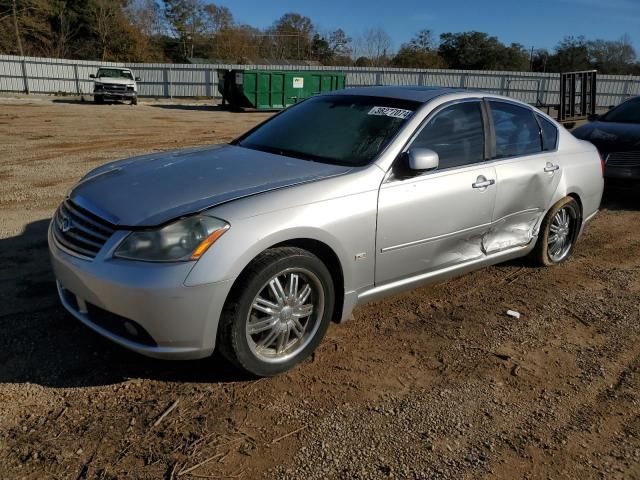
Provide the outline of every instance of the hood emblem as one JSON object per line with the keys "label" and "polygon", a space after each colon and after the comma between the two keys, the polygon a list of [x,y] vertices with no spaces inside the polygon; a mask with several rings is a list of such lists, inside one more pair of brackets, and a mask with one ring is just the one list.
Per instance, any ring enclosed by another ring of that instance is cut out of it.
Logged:
{"label": "hood emblem", "polygon": [[74,228],[74,226],[73,222],[69,217],[65,216],[62,217],[61,226],[61,230],[64,234]]}

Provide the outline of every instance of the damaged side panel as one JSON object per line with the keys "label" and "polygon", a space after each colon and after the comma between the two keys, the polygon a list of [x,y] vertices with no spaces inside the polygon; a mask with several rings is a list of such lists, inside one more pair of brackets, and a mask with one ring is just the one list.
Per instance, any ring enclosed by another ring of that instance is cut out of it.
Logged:
{"label": "damaged side panel", "polygon": [[[563,173],[557,153],[550,152],[514,159],[508,159],[496,164],[497,184],[498,184],[495,207],[490,230],[483,238],[483,249],[486,254],[490,254],[515,247],[529,244],[537,234],[537,230],[545,213],[550,206],[554,195],[560,183]],[[551,166],[559,166],[556,170],[549,168]]]}
{"label": "damaged side panel", "polygon": [[489,230],[482,238],[482,250],[487,255],[520,246],[528,245],[537,233],[535,231],[543,211],[536,209],[531,209],[514,215],[505,217],[494,222]]}
{"label": "damaged side panel", "polygon": [[379,195],[376,248],[377,248],[375,281],[377,286],[400,278],[437,270],[483,257],[483,237],[490,229],[496,193],[495,183],[485,188],[473,188],[473,184],[481,179],[496,179],[495,172],[492,166],[476,166],[458,170],[437,172],[404,180],[393,181],[382,185]]}

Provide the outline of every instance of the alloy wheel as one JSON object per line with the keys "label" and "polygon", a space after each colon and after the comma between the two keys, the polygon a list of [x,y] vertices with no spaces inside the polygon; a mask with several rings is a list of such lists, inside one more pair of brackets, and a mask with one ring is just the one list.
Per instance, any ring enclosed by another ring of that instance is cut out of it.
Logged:
{"label": "alloy wheel", "polygon": [[325,294],[320,281],[316,275],[310,271],[302,268],[288,268],[271,277],[262,287],[253,300],[246,321],[246,335],[251,352],[260,360],[271,363],[287,361],[305,348],[316,334],[324,313]]}
{"label": "alloy wheel", "polygon": [[562,261],[567,255],[571,249],[573,242],[574,236],[575,220],[573,211],[568,207],[564,207],[555,214],[549,227],[548,244],[548,254],[550,259],[556,263]]}

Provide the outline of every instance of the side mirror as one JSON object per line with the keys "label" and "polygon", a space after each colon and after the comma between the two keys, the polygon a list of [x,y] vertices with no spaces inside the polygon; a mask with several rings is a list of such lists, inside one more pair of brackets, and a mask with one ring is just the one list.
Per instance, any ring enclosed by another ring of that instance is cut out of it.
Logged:
{"label": "side mirror", "polygon": [[96,78],[95,74],[91,74],[90,73],[89,78],[94,79]]}
{"label": "side mirror", "polygon": [[590,122],[593,122],[598,120],[600,119],[600,115],[596,114],[590,114],[587,116],[587,120]]}
{"label": "side mirror", "polygon": [[141,78],[142,77],[135,77],[135,81],[138,82],[142,81]]}
{"label": "side mirror", "polygon": [[411,171],[420,172],[436,169],[439,165],[439,157],[438,153],[430,149],[422,148],[411,148],[408,152],[408,167]]}

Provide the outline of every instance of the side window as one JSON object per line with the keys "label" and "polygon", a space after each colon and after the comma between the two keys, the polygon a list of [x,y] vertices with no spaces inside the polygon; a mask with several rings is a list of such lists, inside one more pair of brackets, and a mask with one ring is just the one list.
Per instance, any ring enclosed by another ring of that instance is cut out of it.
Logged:
{"label": "side window", "polygon": [[433,150],[439,154],[439,169],[445,169],[484,161],[484,131],[482,114],[480,102],[473,102],[464,102],[453,105],[440,112],[426,124],[412,143],[410,147],[427,148]]}
{"label": "side window", "polygon": [[544,151],[548,151],[555,150],[557,145],[558,135],[558,130],[556,126],[551,122],[545,118],[539,115],[536,116],[538,120],[541,128],[542,136],[542,143]]}
{"label": "side window", "polygon": [[532,111],[526,108],[503,102],[488,102],[490,103],[496,138],[496,158],[503,158],[528,155],[543,151],[540,132],[540,128],[534,116]]}

